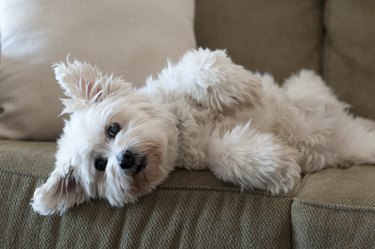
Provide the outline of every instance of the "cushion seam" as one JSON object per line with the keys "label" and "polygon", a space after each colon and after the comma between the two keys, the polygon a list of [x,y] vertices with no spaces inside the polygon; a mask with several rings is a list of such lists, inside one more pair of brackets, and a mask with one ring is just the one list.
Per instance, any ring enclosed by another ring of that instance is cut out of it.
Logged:
{"label": "cushion seam", "polygon": [[292,192],[293,196],[298,196],[301,192],[305,185],[308,179],[310,178],[311,174],[310,172],[309,174],[307,174],[301,177],[300,183],[298,184]]}
{"label": "cushion seam", "polygon": [[323,203],[319,202],[302,200],[297,198],[293,198],[293,204],[296,203],[315,207],[323,209],[327,209],[331,210],[349,212],[364,212],[375,213],[375,209],[374,207],[362,206],[350,206],[343,204]]}
{"label": "cushion seam", "polygon": [[293,225],[292,218],[293,214],[292,213],[292,204],[293,206],[295,196],[296,196],[301,192],[305,185],[307,181],[307,180],[311,175],[311,173],[302,176],[301,182],[300,180],[300,185],[296,187],[296,188],[293,192],[293,198],[291,198],[289,209],[290,211],[290,227],[291,235],[290,233],[291,243],[291,248],[293,248]]}
{"label": "cushion seam", "polygon": [[235,193],[243,195],[255,195],[264,197],[268,197],[276,199],[292,199],[292,196],[288,195],[280,196],[273,196],[268,194],[264,194],[255,192],[241,192],[240,189],[234,189],[236,188],[230,189],[221,189],[209,188],[189,187],[166,187],[160,186],[162,187],[158,187],[157,190],[175,191],[184,190],[200,191],[215,192],[226,192]]}
{"label": "cushion seam", "polygon": [[326,31],[324,39],[323,48],[323,76],[327,83],[328,84],[330,83],[330,79],[331,75],[330,76],[331,55],[331,51],[333,48],[333,46],[330,47],[330,35],[328,31],[329,27],[328,23],[330,22],[331,18],[331,8],[330,3],[326,2],[324,7],[325,9],[325,15],[323,19],[323,24]]}

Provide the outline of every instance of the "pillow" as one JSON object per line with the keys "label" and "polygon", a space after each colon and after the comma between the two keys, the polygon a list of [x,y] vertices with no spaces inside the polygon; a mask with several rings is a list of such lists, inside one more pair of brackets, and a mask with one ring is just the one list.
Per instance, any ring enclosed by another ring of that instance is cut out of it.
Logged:
{"label": "pillow", "polygon": [[166,63],[166,59],[176,60],[187,50],[195,47],[195,40],[193,28],[194,10],[194,0],[160,0],[156,1],[144,0],[117,0],[101,1],[79,0],[51,1],[47,0],[1,0],[0,7],[1,52],[0,77],[0,139],[55,140],[62,129],[64,117],[58,116],[62,109],[60,99],[63,95],[55,80],[51,66],[55,63],[66,59],[68,53],[73,58],[89,61],[96,64],[105,72],[121,75],[127,80],[140,87],[148,75],[158,72]]}

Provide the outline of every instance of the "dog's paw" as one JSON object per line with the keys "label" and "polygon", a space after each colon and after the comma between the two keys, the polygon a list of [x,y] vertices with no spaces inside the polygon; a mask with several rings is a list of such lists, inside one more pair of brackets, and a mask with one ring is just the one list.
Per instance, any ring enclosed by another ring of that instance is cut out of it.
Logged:
{"label": "dog's paw", "polygon": [[243,176],[239,178],[238,184],[244,188],[254,188],[266,191],[274,195],[287,193],[293,190],[301,175],[301,168],[298,163],[299,153],[295,150],[287,146],[279,146],[281,147],[275,146],[271,152],[267,151],[268,148],[264,148],[264,150],[259,152],[255,155],[256,159],[253,159],[254,165],[251,165],[250,161],[245,165],[237,165],[241,168]]}
{"label": "dog's paw", "polygon": [[293,189],[300,177],[301,168],[298,163],[298,157],[294,152],[277,157],[273,155],[264,155],[267,151],[259,154],[262,158],[256,159],[240,155],[236,156],[233,154],[228,157],[228,154],[222,154],[222,157],[219,157],[213,160],[211,158],[211,169],[216,176],[225,181],[234,183],[244,189],[257,189],[266,191],[274,195],[287,193]]}
{"label": "dog's paw", "polygon": [[83,189],[80,185],[72,175],[72,171],[71,166],[65,170],[55,169],[51,174],[46,183],[36,188],[33,197],[31,201],[31,205],[34,211],[42,215],[63,214],[70,208],[83,202],[90,198],[84,193]]}
{"label": "dog's paw", "polygon": [[292,190],[300,178],[301,168],[297,161],[298,156],[293,152],[289,152],[289,154],[286,154],[278,159],[275,163],[275,166],[271,172],[265,173],[269,175],[264,182],[264,189],[273,194],[284,194]]}
{"label": "dog's paw", "polygon": [[258,132],[257,130],[251,129],[250,123],[243,125],[239,125],[234,128],[223,136],[214,138],[210,144],[209,155],[209,165],[211,170],[221,179],[239,185],[243,188],[254,188],[264,190],[274,194],[285,193],[292,190],[297,181],[300,176],[301,169],[298,163],[300,158],[300,153],[296,150],[280,142],[271,134]]}
{"label": "dog's paw", "polygon": [[260,104],[262,96],[261,78],[247,70],[241,66],[234,63],[227,54],[225,50],[216,50],[212,51],[208,49],[201,49],[188,51],[176,65],[169,64],[167,68],[163,69],[158,76],[159,81],[167,85],[171,89],[177,93],[189,97],[203,107],[219,111],[227,110],[241,104],[253,106]]}
{"label": "dog's paw", "polygon": [[49,215],[58,213],[62,214],[67,210],[59,210],[57,203],[52,200],[54,199],[49,198],[46,194],[46,189],[42,186],[36,189],[33,197],[31,203],[30,203],[34,211],[42,215]]}

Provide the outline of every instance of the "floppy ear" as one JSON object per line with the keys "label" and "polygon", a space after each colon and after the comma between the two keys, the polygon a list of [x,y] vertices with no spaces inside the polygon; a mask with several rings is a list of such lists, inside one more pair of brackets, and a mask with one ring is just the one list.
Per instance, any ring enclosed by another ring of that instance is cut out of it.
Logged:
{"label": "floppy ear", "polygon": [[90,198],[84,193],[83,189],[80,184],[76,179],[72,168],[68,166],[68,169],[63,171],[56,169],[52,172],[46,183],[36,189],[33,196],[31,205],[35,211],[42,215],[61,214],[65,213],[69,208],[79,204]]}
{"label": "floppy ear", "polygon": [[131,85],[120,78],[112,75],[103,75],[99,68],[88,63],[75,60],[71,63],[68,59],[66,63],[61,62],[53,66],[56,78],[61,88],[63,89],[64,93],[68,98],[62,100],[65,107],[63,113],[71,113],[76,110],[84,108],[101,101],[105,98],[114,94],[120,93],[125,94],[131,90]]}

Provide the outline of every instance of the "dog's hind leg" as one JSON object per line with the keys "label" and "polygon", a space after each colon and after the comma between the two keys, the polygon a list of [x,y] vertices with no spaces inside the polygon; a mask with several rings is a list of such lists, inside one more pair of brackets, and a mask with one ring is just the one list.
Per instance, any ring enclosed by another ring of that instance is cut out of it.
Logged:
{"label": "dog's hind leg", "polygon": [[337,126],[333,132],[333,137],[331,145],[332,146],[332,150],[336,152],[338,160],[338,163],[342,166],[348,166],[354,164],[375,164],[375,122],[362,118],[355,118],[345,113],[340,118]]}
{"label": "dog's hind leg", "polygon": [[218,50],[212,51],[208,49],[200,49],[187,52],[177,64],[170,64],[160,72],[156,80],[149,78],[147,83],[149,88],[162,87],[166,93],[171,92],[175,94],[190,98],[198,104],[204,107],[219,111],[232,108],[239,104],[253,106],[258,104],[261,100],[262,90],[260,77],[244,69],[243,67],[233,63],[224,50]]}
{"label": "dog's hind leg", "polygon": [[262,133],[250,128],[250,123],[243,125],[238,125],[231,130],[222,135],[213,137],[208,149],[208,163],[209,167],[216,176],[225,181],[231,182],[245,188],[255,188],[268,191],[274,194],[287,192],[293,188],[300,175],[299,154],[296,150],[280,142],[272,134]]}
{"label": "dog's hind leg", "polygon": [[322,102],[334,102],[334,103],[338,102],[337,98],[333,93],[331,88],[327,86],[321,77],[312,71],[304,69],[298,73],[292,76],[285,81],[282,87],[285,91],[287,95],[293,99],[313,99]]}

